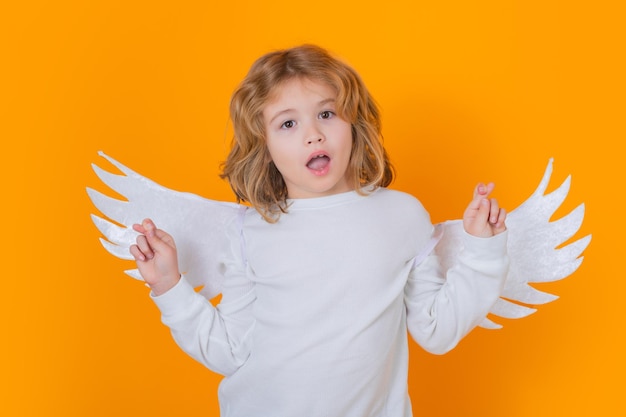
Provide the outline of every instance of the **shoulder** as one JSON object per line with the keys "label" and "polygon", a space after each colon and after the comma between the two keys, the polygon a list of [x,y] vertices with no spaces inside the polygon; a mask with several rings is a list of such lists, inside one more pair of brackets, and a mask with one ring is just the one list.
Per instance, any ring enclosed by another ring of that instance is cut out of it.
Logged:
{"label": "shoulder", "polygon": [[417,215],[429,217],[428,213],[419,200],[412,195],[404,192],[385,188],[380,188],[372,193],[372,196],[379,200],[381,204],[387,205],[401,211],[405,211],[410,213],[414,213]]}
{"label": "shoulder", "polygon": [[377,200],[380,205],[379,218],[388,232],[394,234],[403,242],[400,246],[405,247],[409,252],[410,257],[414,257],[418,250],[425,245],[432,235],[433,231],[433,226],[430,220],[430,216],[420,201],[412,195],[404,192],[383,188],[379,188],[371,194],[372,200]]}
{"label": "shoulder", "polygon": [[380,206],[385,216],[393,221],[402,223],[412,229],[416,228],[420,231],[429,233],[432,228],[429,214],[420,201],[412,195],[404,192],[384,188],[380,188],[371,193],[372,201]]}

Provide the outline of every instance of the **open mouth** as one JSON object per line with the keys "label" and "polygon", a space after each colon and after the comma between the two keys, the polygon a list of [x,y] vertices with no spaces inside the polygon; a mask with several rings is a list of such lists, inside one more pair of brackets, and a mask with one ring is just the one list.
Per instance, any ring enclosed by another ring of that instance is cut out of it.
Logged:
{"label": "open mouth", "polygon": [[311,170],[320,172],[327,168],[330,162],[330,157],[325,154],[318,154],[310,158],[306,165]]}

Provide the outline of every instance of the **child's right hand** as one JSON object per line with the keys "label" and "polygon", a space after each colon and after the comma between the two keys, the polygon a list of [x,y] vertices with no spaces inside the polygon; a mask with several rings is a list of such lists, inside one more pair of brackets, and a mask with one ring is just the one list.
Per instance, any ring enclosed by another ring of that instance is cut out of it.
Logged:
{"label": "child's right hand", "polygon": [[141,234],[137,239],[136,243],[130,247],[130,253],[135,259],[139,270],[144,280],[150,287],[155,296],[161,295],[176,285],[180,278],[176,247],[173,238],[165,232],[157,228],[150,219],[145,219],[140,226],[139,224],[133,224],[133,229]]}

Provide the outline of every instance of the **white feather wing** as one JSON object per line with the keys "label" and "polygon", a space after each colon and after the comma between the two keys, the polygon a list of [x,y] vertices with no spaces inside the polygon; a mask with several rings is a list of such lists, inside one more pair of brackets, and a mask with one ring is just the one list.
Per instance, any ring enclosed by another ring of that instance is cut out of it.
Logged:
{"label": "white feather wing", "polygon": [[[183,193],[166,188],[140,175],[100,151],[99,155],[106,159],[125,175],[119,175],[110,173],[93,164],[93,169],[102,182],[126,199],[121,200],[107,196],[91,188],[87,188],[88,194],[95,206],[107,219],[92,214],[92,220],[106,239],[100,239],[106,250],[118,258],[132,260],[129,249],[135,241],[138,234],[132,228],[133,223],[139,223],[146,218],[151,218],[159,228],[167,231],[176,241],[180,270],[193,287],[203,287],[200,291],[206,298],[211,298],[220,293],[222,282],[221,266],[216,255],[224,245],[231,245],[226,240],[226,227],[241,219],[245,207],[238,204],[209,200],[190,193]],[[134,278],[142,280],[138,269],[124,271]]]}
{"label": "white feather wing", "polygon": [[[550,159],[542,180],[533,194],[523,203],[509,214],[506,221],[508,232],[508,252],[510,260],[510,265],[503,293],[490,312],[494,315],[505,318],[523,318],[537,310],[525,305],[542,305],[559,297],[535,289],[529,284],[555,281],[567,277],[579,267],[583,260],[581,255],[591,240],[591,234],[566,245],[562,245],[576,234],[583,221],[585,206],[581,204],[568,214],[554,221],[549,221],[565,199],[569,191],[571,180],[569,176],[555,191],[545,195],[551,176],[553,159]],[[435,250],[440,259],[444,271],[453,266],[461,248],[462,221],[456,220],[442,223],[443,231],[442,236]],[[502,326],[486,318],[480,326],[494,329]]]}

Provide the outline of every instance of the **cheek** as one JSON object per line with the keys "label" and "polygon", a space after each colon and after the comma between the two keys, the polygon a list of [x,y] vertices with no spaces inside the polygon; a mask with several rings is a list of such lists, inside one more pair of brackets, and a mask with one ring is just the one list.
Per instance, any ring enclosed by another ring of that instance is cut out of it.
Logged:
{"label": "cheek", "polygon": [[276,139],[273,137],[269,135],[265,137],[265,145],[264,150],[265,148],[266,159],[270,160],[274,160],[279,152],[279,147],[278,147]]}
{"label": "cheek", "polygon": [[270,141],[266,146],[266,160],[273,162],[278,169],[281,169],[281,167],[293,159],[294,152],[289,149],[288,144],[284,143],[278,143]]}

